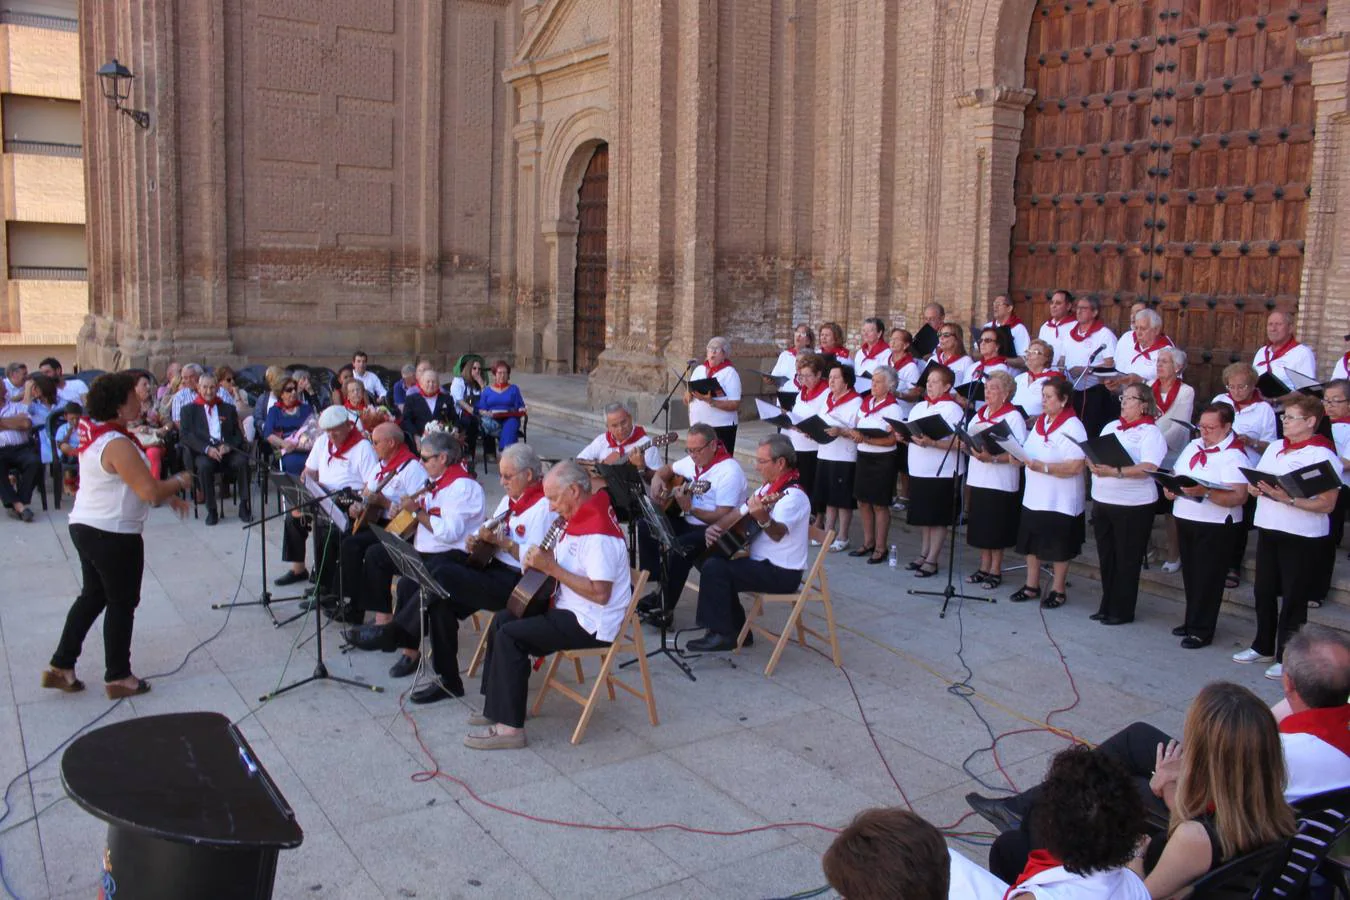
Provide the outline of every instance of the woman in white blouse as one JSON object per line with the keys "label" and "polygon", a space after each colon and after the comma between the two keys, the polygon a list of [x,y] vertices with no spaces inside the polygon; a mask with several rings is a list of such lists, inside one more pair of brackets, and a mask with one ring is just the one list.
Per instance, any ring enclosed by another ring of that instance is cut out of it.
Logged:
{"label": "woman in white blouse", "polygon": [[[868,394],[862,397],[856,426],[848,436],[857,443],[857,460],[854,484],[854,493],[862,521],[863,547],[848,553],[853,557],[867,556],[869,564],[881,564],[887,562],[889,531],[891,522],[890,507],[894,498],[896,482],[897,437],[887,419],[901,419],[900,407],[894,393],[896,375],[891,367],[883,365],[873,370]],[[881,437],[866,435],[857,429],[880,429],[886,433]]]}
{"label": "woman in white blouse", "polygon": [[1046,341],[1038,338],[1030,343],[1023,356],[1027,369],[1015,377],[1015,390],[1012,401],[1022,412],[1028,422],[1034,421],[1043,411],[1041,390],[1045,379],[1063,375],[1057,370],[1050,368],[1051,360],[1055,352],[1053,345]]}
{"label": "woman in white blouse", "polygon": [[1100,302],[1095,296],[1081,296],[1076,299],[1074,309],[1077,321],[1061,344],[1067,376],[1076,387],[1073,397],[1073,408],[1082,420],[1086,433],[1094,437],[1100,434],[1101,428],[1119,414],[1119,404],[1105,384],[1095,383],[1092,374],[1083,374],[1086,367],[1112,367],[1117,361],[1115,357],[1117,341],[1113,332],[1100,320]]}
{"label": "woman in white blouse", "polygon": [[[1266,677],[1278,680],[1283,676],[1282,657],[1286,640],[1307,621],[1308,601],[1325,577],[1318,567],[1331,561],[1319,550],[1330,529],[1329,515],[1335,506],[1338,487],[1307,499],[1295,499],[1279,487],[1248,485],[1249,493],[1258,498],[1254,520],[1258,535],[1254,596],[1257,622],[1257,633],[1250,647],[1232,656],[1234,661],[1244,663],[1274,663],[1266,671]],[[1344,470],[1332,443],[1314,432],[1324,411],[1317,397],[1297,393],[1286,396],[1282,416],[1284,437],[1269,444],[1256,468],[1271,474],[1284,474],[1321,462],[1328,462],[1338,475]]]}
{"label": "woman in white blouse", "polygon": [[1101,575],[1102,595],[1098,611],[1090,617],[1104,625],[1120,625],[1134,621],[1140,571],[1148,546],[1158,494],[1155,483],[1148,473],[1157,470],[1166,454],[1166,441],[1155,423],[1151,390],[1140,382],[1126,386],[1121,395],[1121,416],[1104,427],[1101,436],[1115,435],[1133,461],[1132,465],[1117,467],[1087,463],[1092,476],[1093,525]]}
{"label": "woman in white blouse", "polygon": [[[1269,445],[1277,436],[1276,415],[1271,404],[1262,397],[1256,386],[1258,378],[1255,368],[1248,363],[1238,362],[1225,367],[1221,375],[1227,391],[1214,396],[1214,402],[1226,403],[1235,409],[1235,418],[1233,431],[1246,453],[1249,466],[1254,466]],[[1252,497],[1245,506],[1243,520],[1246,524],[1239,532],[1239,539],[1234,545],[1225,582],[1227,589],[1236,588],[1240,581],[1241,566],[1247,549],[1248,533],[1254,520],[1256,499]]]}
{"label": "woman in white blouse", "polygon": [[796,380],[798,360],[813,352],[815,337],[813,329],[806,323],[796,325],[793,333],[791,346],[780,353],[770,374],[787,380],[778,390],[782,392],[796,392],[798,388]]}
{"label": "woman in white blouse", "polygon": [[[791,412],[797,422],[820,413],[828,387],[826,376],[834,358],[815,353],[804,353],[797,358],[796,377],[799,392]],[[796,461],[801,484],[810,498],[813,516],[823,514],[824,506],[815,487],[817,470],[819,443],[795,427],[786,431],[796,454]]]}
{"label": "woman in white blouse", "polygon": [[707,357],[705,362],[696,367],[690,377],[691,381],[710,378],[716,379],[722,391],[722,396],[685,392],[685,400],[689,408],[690,424],[706,424],[712,427],[728,453],[734,453],[738,423],[738,412],[742,390],[741,382],[736,369],[729,359],[730,342],[724,337],[718,336],[710,339],[706,347]]}
{"label": "woman in white blouse", "polygon": [[[1006,328],[985,327],[979,334],[977,351],[978,361],[971,366],[967,374],[967,382],[973,384],[984,380],[991,374],[998,372],[1008,373],[1011,379],[1011,369],[1008,362],[1012,357],[1012,343],[1010,334]],[[968,409],[972,403],[958,393],[957,402]],[[984,405],[984,401],[976,401],[973,406],[978,409]]]}
{"label": "woman in white blouse", "polygon": [[[890,331],[891,354],[888,365],[896,372],[896,386],[894,390],[899,406],[901,420],[906,420],[914,404],[922,398],[923,386],[918,383],[924,367],[922,362],[914,357],[911,352],[913,336],[907,329],[895,328]],[[897,467],[899,474],[899,495],[901,504],[907,503],[909,492],[908,457],[908,445],[901,441],[897,446]]]}
{"label": "woman in white blouse", "polygon": [[967,382],[969,371],[975,364],[968,354],[965,346],[963,329],[960,325],[948,322],[943,324],[939,332],[939,343],[932,357],[933,361],[948,368],[953,374],[953,387]]}
{"label": "woman in white blouse", "polygon": [[[1168,450],[1161,468],[1172,469],[1182,450],[1190,443],[1192,433],[1191,422],[1194,408],[1195,390],[1180,379],[1187,360],[1186,353],[1175,346],[1167,346],[1157,350],[1155,362],[1156,376],[1151,385],[1154,405],[1157,411],[1157,424],[1167,442]],[[1165,526],[1168,544],[1167,558],[1162,567],[1163,572],[1174,573],[1181,568],[1177,525],[1171,514],[1171,504],[1159,506],[1158,513],[1165,516]]]}
{"label": "woman in white blouse", "polygon": [[[939,571],[938,559],[956,512],[954,484],[961,456],[955,445],[959,440],[954,435],[938,440],[922,437],[911,437],[909,451],[910,497],[907,513],[907,524],[920,528],[922,536],[922,554],[906,566],[917,577],[931,577]],[[925,390],[925,399],[914,406],[907,421],[915,422],[930,416],[940,416],[951,428],[960,423],[964,414],[951,392],[955,375],[947,366],[939,364],[930,367]],[[950,323],[943,326],[943,333],[953,327]]]}
{"label": "woman in white blouse", "polygon": [[854,484],[858,445],[849,435],[856,426],[862,400],[853,388],[854,374],[851,366],[837,359],[829,364],[828,389],[817,413],[827,424],[826,433],[835,439],[819,446],[815,488],[825,509],[824,531],[834,531],[837,537],[830,547],[831,553],[845,550],[849,547],[848,535],[853,511],[856,507]]}
{"label": "woman in white blouse", "polygon": [[[1065,378],[1053,377],[1044,382],[1042,389],[1043,413],[1029,430],[1024,446],[1026,479],[1016,550],[1027,558],[1026,583],[1010,596],[1013,603],[1040,599],[1042,608],[1056,608],[1068,601],[1065,589],[1069,562],[1080,553],[1085,534],[1084,517],[1085,489],[1083,475],[1085,455],[1077,443],[1088,439],[1083,426],[1069,405],[1071,389]],[[1043,598],[1039,584],[1041,561],[1051,562],[1053,570],[1053,587]]]}
{"label": "woman in white blouse", "polygon": [[[1007,453],[992,454],[984,451],[966,451],[971,458],[967,480],[970,495],[967,520],[967,542],[980,550],[980,567],[965,580],[992,591],[1001,584],[1004,551],[1016,544],[1021,509],[1020,488],[1021,472]],[[1014,385],[1013,377],[1007,371],[996,371],[987,376],[985,383],[985,405],[976,415],[969,428],[972,434],[980,433],[1002,422],[1008,427],[1011,438],[1021,445],[1025,440],[1027,431],[1024,419],[1010,400]]]}

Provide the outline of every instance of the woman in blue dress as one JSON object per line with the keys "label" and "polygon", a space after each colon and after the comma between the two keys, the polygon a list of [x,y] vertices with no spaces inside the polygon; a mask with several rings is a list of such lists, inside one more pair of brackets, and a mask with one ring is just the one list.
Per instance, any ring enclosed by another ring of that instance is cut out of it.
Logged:
{"label": "woman in blue dress", "polygon": [[297,381],[293,378],[286,378],[282,384],[279,394],[280,399],[270,408],[260,433],[281,457],[282,471],[297,476],[303,471],[314,437],[314,409],[301,400]]}
{"label": "woman in blue dress", "polygon": [[[510,383],[511,367],[505,360],[498,360],[492,366],[492,382],[483,389],[476,407],[483,422],[484,437],[495,437],[500,448],[504,449],[519,440],[520,425],[527,408],[519,387]],[[494,424],[499,427],[500,433],[493,436]]]}

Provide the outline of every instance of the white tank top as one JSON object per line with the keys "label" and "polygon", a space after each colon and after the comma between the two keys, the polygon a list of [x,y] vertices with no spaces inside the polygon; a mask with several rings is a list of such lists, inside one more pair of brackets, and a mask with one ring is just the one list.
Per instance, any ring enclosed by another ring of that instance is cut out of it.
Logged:
{"label": "white tank top", "polygon": [[[101,460],[104,451],[113,440],[128,440],[116,431],[103,434],[79,455],[79,487],[69,519],[71,524],[82,524],[113,533],[138,534],[142,532],[150,507],[126,483],[121,477],[104,469]],[[143,452],[139,452],[143,461],[148,462]]]}

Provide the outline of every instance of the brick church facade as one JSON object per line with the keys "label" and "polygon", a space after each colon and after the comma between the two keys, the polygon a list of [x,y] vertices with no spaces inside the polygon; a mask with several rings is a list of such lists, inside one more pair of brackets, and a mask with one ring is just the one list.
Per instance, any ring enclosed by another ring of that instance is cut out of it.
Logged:
{"label": "brick church facade", "polygon": [[645,408],[714,334],[728,335],[743,366],[772,357],[797,321],[840,321],[854,336],[865,315],[914,324],[928,301],[942,302],[955,322],[984,322],[993,295],[1010,292],[1023,318],[1039,322],[1051,286],[1097,295],[1118,332],[1134,299],[1154,303],[1203,382],[1260,343],[1267,309],[1298,309],[1300,334],[1330,371],[1350,327],[1350,224],[1336,210],[1350,208],[1349,0],[380,0],[230,0],[201,4],[90,0],[79,23],[87,94],[97,96],[91,72],[115,55],[137,75],[130,103],[152,114],[144,132],[102,102],[85,104],[91,311],[81,335],[80,360],[102,368],[182,360],[335,362],[358,345],[391,366],[424,354],[442,363],[467,350],[508,357],[525,370],[590,373],[590,399],[632,398]]}

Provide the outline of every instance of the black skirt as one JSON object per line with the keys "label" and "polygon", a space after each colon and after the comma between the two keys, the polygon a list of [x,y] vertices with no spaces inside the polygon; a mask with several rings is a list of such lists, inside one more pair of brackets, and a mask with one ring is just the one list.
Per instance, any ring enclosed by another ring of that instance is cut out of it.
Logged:
{"label": "black skirt", "polygon": [[860,503],[888,507],[894,501],[897,471],[896,466],[897,452],[893,450],[883,453],[871,453],[859,452],[856,467],[854,487],[854,497]]}
{"label": "black skirt", "polygon": [[857,507],[853,497],[856,463],[823,459],[818,459],[813,499],[823,507],[833,507],[841,509],[853,509]]}
{"label": "black skirt", "polygon": [[907,524],[920,527],[949,526],[953,523],[955,512],[953,477],[941,478],[922,477],[910,475],[910,493],[907,510]]}
{"label": "black skirt", "polygon": [[1013,547],[1017,541],[1022,508],[1019,493],[972,486],[967,517],[967,542],[972,547],[985,550],[999,550]]}
{"label": "black skirt", "polygon": [[1016,543],[1016,551],[1024,555],[1033,555],[1043,562],[1066,562],[1075,558],[1080,554],[1086,531],[1084,515],[1075,516],[1049,511],[1033,510],[1022,508]]}
{"label": "black skirt", "polygon": [[824,512],[824,505],[817,503],[817,493],[815,489],[818,455],[816,451],[796,451],[796,467],[800,476],[800,485],[807,493],[810,499],[812,514],[818,514]]}

